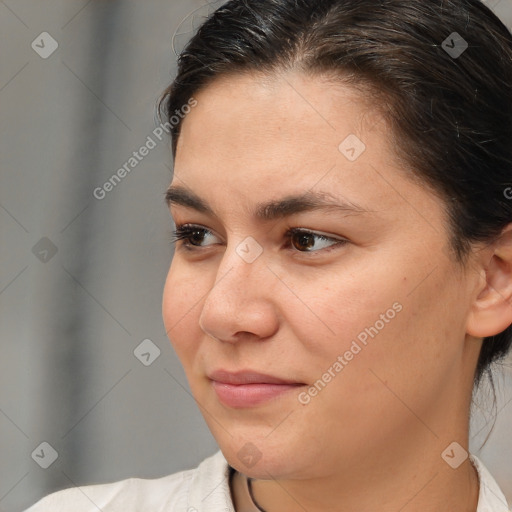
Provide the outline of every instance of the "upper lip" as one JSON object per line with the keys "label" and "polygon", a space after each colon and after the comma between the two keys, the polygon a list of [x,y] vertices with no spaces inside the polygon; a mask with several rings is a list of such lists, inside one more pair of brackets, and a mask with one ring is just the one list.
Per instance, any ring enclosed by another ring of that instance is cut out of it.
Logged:
{"label": "upper lip", "polygon": [[208,375],[209,378],[214,381],[234,385],[238,385],[259,383],[272,384],[294,384],[296,385],[301,383],[292,380],[284,379],[260,373],[252,370],[248,370],[235,372],[229,372],[225,370],[216,370]]}

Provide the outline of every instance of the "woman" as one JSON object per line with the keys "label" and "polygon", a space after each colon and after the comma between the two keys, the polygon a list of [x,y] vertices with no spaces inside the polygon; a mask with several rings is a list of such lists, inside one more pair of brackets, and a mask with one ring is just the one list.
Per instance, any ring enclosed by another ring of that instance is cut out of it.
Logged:
{"label": "woman", "polygon": [[135,479],[62,491],[39,501],[30,511],[54,510],[263,511],[497,511],[510,510],[497,483],[476,455],[469,454],[469,417],[473,388],[510,349],[512,330],[512,36],[503,24],[478,0],[232,0],[214,12],[180,56],[178,76],[162,97],[161,108],[171,132],[175,174],[166,196],[176,228],[176,249],[164,291],[163,318],[170,339],[184,367],[191,390],[221,450],[196,468],[155,480]]}

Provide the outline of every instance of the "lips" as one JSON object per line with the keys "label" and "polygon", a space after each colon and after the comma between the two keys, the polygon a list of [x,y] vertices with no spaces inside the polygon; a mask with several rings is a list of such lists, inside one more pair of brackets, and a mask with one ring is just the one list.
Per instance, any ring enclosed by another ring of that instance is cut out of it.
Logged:
{"label": "lips", "polygon": [[221,383],[233,385],[256,384],[266,384],[289,385],[300,385],[304,384],[297,381],[275,377],[250,370],[235,372],[230,372],[223,370],[217,370],[207,376],[212,380]]}
{"label": "lips", "polygon": [[228,372],[224,370],[218,370],[209,374],[209,376],[214,390],[219,400],[226,406],[237,409],[253,407],[261,405],[274,399],[288,395],[304,384],[290,379],[276,377],[250,370],[235,372]]}

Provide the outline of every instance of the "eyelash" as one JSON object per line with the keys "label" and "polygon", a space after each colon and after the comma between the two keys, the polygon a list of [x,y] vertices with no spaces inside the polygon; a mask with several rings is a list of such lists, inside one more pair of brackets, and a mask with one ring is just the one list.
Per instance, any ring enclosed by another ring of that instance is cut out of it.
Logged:
{"label": "eyelash", "polygon": [[[204,249],[209,246],[203,247],[195,245],[189,243],[189,240],[195,232],[199,232],[205,235],[213,235],[212,231],[209,230],[196,225],[188,224],[176,225],[176,230],[173,231],[173,237],[170,244],[174,244],[180,241],[186,241],[182,244],[187,250],[194,251]],[[350,241],[343,239],[339,239],[319,234],[315,232],[299,228],[291,228],[284,234],[287,241],[287,248],[289,247],[291,239],[294,235],[301,234],[305,234],[310,235],[324,241],[329,241],[336,242],[335,244],[329,247],[315,251],[297,251],[295,252],[309,254],[307,253],[315,254],[321,252],[329,252],[337,247],[346,245]]]}

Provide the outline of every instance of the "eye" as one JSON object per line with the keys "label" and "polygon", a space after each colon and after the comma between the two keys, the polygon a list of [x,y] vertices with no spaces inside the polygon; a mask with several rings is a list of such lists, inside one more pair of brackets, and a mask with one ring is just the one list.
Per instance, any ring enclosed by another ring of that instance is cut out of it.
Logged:
{"label": "eye", "polygon": [[205,236],[213,236],[213,233],[208,229],[190,224],[182,224],[176,226],[176,230],[173,233],[173,237],[171,240],[171,244],[181,241],[184,243],[180,244],[188,250],[193,251],[202,247],[201,242]]}
{"label": "eye", "polygon": [[[347,244],[349,240],[330,237],[322,234],[299,228],[292,228],[287,231],[285,238],[287,241],[287,249],[291,244],[299,250],[295,252],[304,252],[308,253],[312,252],[327,251],[331,250],[334,246],[338,246]],[[214,237],[213,233],[209,230],[200,226],[188,224],[178,225],[173,233],[172,244],[182,240],[182,246],[189,250],[196,250],[206,246],[200,245],[205,237]],[[314,247],[316,241],[320,241],[324,244],[327,243],[332,245],[325,247],[321,247],[313,251],[309,250]]]}
{"label": "eye", "polygon": [[[171,240],[171,244],[174,244],[179,241],[184,241],[183,245],[188,249],[193,250],[191,247],[200,247],[201,240],[204,236],[213,235],[211,231],[207,229],[202,227],[189,224],[183,225],[177,225],[176,229],[173,233],[173,237]],[[193,243],[189,242],[194,239]],[[196,242],[198,242],[196,246]]]}
{"label": "eye", "polygon": [[[306,250],[299,250],[299,252],[310,252],[329,251],[336,246],[345,245],[349,240],[331,237],[318,233],[298,228],[292,228],[285,235],[288,242],[295,246]],[[327,243],[331,245],[312,251],[307,250],[316,245],[315,244],[315,240],[320,240],[323,244]]]}

